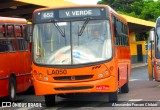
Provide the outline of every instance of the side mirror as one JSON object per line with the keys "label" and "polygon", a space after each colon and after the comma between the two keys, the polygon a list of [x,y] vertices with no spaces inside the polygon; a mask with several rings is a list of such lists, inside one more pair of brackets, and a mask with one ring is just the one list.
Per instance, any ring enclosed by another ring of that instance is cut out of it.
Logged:
{"label": "side mirror", "polygon": [[27,24],[25,27],[25,40],[29,42],[31,42],[32,32],[32,24]]}
{"label": "side mirror", "polygon": [[149,37],[151,43],[152,42],[154,41],[155,33],[155,28],[152,28],[149,33]]}

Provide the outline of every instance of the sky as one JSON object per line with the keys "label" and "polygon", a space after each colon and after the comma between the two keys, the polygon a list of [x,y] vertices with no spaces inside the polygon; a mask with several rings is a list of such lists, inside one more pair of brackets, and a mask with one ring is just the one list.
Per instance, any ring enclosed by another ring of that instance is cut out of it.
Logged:
{"label": "sky", "polygon": [[81,4],[85,4],[83,5],[87,4],[85,5],[90,4],[97,4],[98,1],[101,1],[99,0],[63,0],[65,1],[74,2],[72,3]]}

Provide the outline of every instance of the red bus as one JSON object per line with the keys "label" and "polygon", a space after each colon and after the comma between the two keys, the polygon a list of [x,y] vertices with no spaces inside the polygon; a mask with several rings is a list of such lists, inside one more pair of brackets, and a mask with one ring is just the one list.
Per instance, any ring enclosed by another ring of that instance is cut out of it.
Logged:
{"label": "red bus", "polygon": [[[148,68],[149,78],[150,80],[154,80],[153,79],[157,81],[160,81],[160,17],[158,17],[156,21],[156,24],[155,28],[153,28],[150,32],[151,50],[149,55],[150,55],[148,59],[149,60],[148,64]],[[152,46],[153,45],[155,46]]]}
{"label": "red bus", "polygon": [[[130,74],[130,68],[131,64],[130,57],[129,34],[128,25],[126,20],[122,16],[106,5],[92,5],[87,6],[83,6],[62,7],[56,8],[48,8],[38,9],[34,11],[33,16],[33,32],[32,37],[33,61],[32,66],[33,82],[35,90],[36,95],[45,95],[45,102],[47,106],[55,105],[55,95],[64,95],[80,93],[93,93],[98,92],[105,93],[109,93],[109,100],[110,102],[118,100],[118,91],[121,87],[121,92],[126,93],[129,91],[128,83]],[[99,33],[99,37],[94,37],[98,35]]]}
{"label": "red bus", "polygon": [[29,45],[28,44],[24,39],[24,30],[27,23],[26,19],[20,18],[0,17],[0,97],[8,96],[8,97],[10,101],[14,101],[16,98],[16,93],[22,92],[26,90],[30,87],[31,81],[31,54],[29,49],[28,48]]}

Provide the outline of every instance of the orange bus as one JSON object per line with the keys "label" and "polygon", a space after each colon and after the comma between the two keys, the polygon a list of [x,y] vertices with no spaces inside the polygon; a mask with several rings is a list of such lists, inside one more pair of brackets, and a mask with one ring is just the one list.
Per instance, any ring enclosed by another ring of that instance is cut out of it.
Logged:
{"label": "orange bus", "polygon": [[[88,6],[83,6],[62,7],[54,8],[48,8],[38,9],[34,11],[33,16],[33,32],[32,37],[33,61],[32,66],[33,82],[35,90],[36,95],[45,95],[45,100],[46,106],[50,106],[55,104],[55,95],[64,95],[80,93],[93,93],[98,92],[105,93],[109,93],[109,100],[110,102],[118,100],[118,91],[121,87],[121,92],[126,93],[129,91],[128,83],[130,74],[130,69],[131,63],[130,58],[129,35],[128,26],[127,22],[121,15],[117,13],[107,5],[96,5]],[[98,31],[99,37],[95,39],[93,35],[94,31]]]}
{"label": "orange bus", "polygon": [[148,67],[149,79],[152,80],[160,81],[160,17],[158,17],[156,21],[156,25],[155,28],[153,28],[150,32],[150,39],[152,44],[154,44],[154,46],[152,46],[151,50],[153,51],[150,53],[150,57],[149,58],[150,62],[148,62]]}
{"label": "orange bus", "polygon": [[11,101],[15,101],[16,97],[16,93],[22,92],[26,90],[30,87],[31,81],[31,54],[29,49],[28,48],[29,45],[28,44],[24,39],[24,30],[27,23],[28,22],[24,19],[20,18],[0,17],[0,97],[8,96],[8,99]]}

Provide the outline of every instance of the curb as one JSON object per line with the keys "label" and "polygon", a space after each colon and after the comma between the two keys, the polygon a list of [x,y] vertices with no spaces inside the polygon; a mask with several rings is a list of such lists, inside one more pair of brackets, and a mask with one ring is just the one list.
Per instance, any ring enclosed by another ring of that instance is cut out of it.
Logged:
{"label": "curb", "polygon": [[149,64],[147,63],[137,63],[135,64],[131,64],[131,69],[139,67],[147,66]]}

